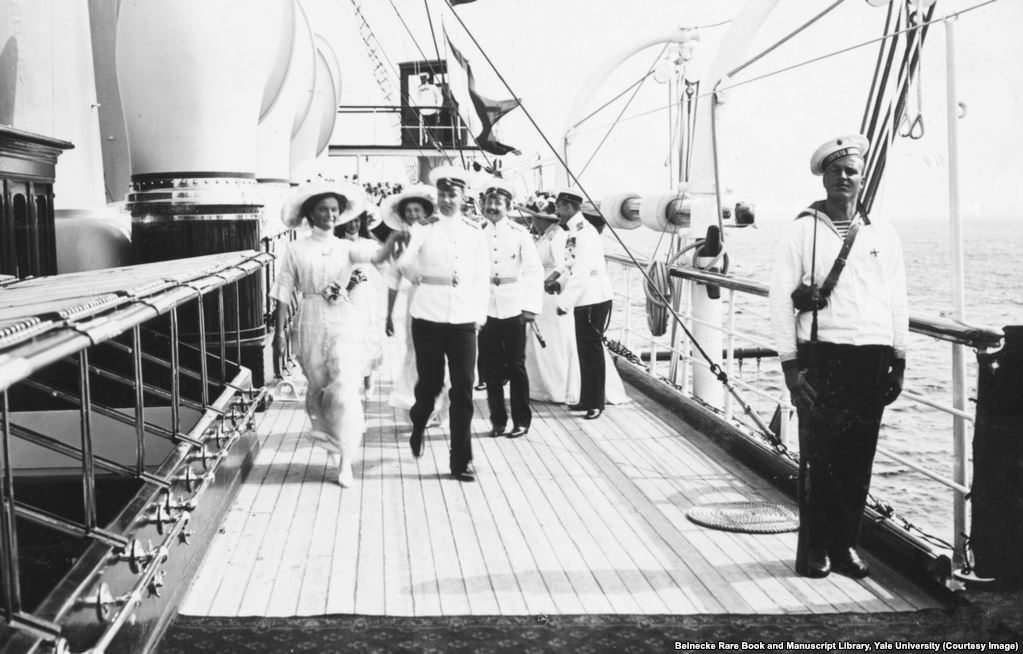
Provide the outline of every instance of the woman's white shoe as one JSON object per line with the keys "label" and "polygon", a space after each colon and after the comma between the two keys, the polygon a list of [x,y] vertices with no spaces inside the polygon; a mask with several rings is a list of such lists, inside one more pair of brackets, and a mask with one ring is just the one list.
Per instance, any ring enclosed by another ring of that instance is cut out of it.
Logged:
{"label": "woman's white shoe", "polygon": [[339,485],[345,488],[352,487],[354,480],[351,463],[343,460],[339,465],[338,480]]}

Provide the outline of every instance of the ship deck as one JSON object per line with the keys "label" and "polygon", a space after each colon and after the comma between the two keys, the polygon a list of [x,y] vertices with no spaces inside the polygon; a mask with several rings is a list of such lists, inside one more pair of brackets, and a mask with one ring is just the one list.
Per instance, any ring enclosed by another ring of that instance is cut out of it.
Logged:
{"label": "ship deck", "polygon": [[392,365],[386,365],[367,403],[368,428],[352,488],[340,488],[324,452],[301,435],[309,426],[300,402],[276,400],[256,423],[262,446],[178,612],[192,616],[310,616],[336,614],[399,616],[634,614],[800,614],[912,612],[942,605],[898,573],[869,555],[872,577],[857,581],[834,574],[818,581],[799,577],[792,571],[796,533],[748,534],[704,528],[686,519],[687,509],[699,504],[730,501],[767,501],[795,509],[792,501],[667,410],[630,387],[631,402],[609,407],[601,419],[587,422],[559,405],[533,403],[535,421],[527,438],[489,438],[485,397],[476,392],[473,442],[477,482],[461,483],[447,477],[446,426],[428,428],[423,458],[416,460],[409,451],[407,415],[388,406]]}

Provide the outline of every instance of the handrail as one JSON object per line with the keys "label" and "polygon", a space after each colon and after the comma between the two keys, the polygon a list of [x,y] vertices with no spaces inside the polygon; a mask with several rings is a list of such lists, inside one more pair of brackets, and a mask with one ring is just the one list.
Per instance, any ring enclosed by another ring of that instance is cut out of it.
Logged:
{"label": "handrail", "polygon": [[[4,471],[0,507],[0,570],[8,587],[0,604],[0,615],[20,645],[36,647],[42,639],[58,649],[67,647],[61,636],[65,627],[83,620],[103,630],[92,651],[102,651],[136,610],[144,595],[158,595],[171,545],[186,543],[190,532],[185,528],[201,494],[213,483],[214,475],[244,431],[252,428],[252,415],[265,397],[265,390],[250,390],[251,372],[226,356],[224,287],[233,286],[235,325],[240,324],[240,282],[262,273],[275,257],[266,252],[244,251],[167,262],[111,273],[94,272],[76,276],[58,276],[50,280],[24,280],[11,286],[20,296],[14,305],[32,315],[34,286],[44,283],[65,289],[68,299],[61,306],[89,306],[89,311],[70,313],[52,324],[46,332],[5,342],[0,357],[0,448]],[[15,498],[10,445],[14,438],[82,462],[84,519],[71,519]],[[29,613],[22,607],[16,519],[28,520],[52,530],[91,540],[59,584]],[[11,385],[40,397],[55,398],[78,410],[81,446],[20,423],[7,398]],[[96,469],[140,482],[142,487],[108,527],[97,524]],[[136,450],[133,464],[95,454],[94,415],[137,426],[131,438]],[[170,378],[143,379],[143,362],[161,358],[142,353],[141,326],[166,313],[169,326],[170,363],[159,368],[170,372]],[[92,385],[112,380],[127,388],[135,387],[133,414],[93,397]],[[177,444],[153,472],[145,467],[144,436],[166,437]],[[209,352],[203,303],[207,295],[218,299],[219,357]],[[198,347],[181,342],[178,311],[194,303],[200,334]],[[77,388],[67,381],[73,377],[35,377],[35,373],[77,353]],[[170,430],[146,420],[146,393],[160,399],[155,404],[170,404]],[[199,358],[197,383],[182,389],[182,349]],[[90,360],[89,354],[109,342],[119,357],[113,369]],[[116,302],[94,301],[100,288],[117,283]],[[154,533],[163,538],[159,546],[145,553],[138,543]],[[196,418],[182,419],[178,414],[184,405],[202,413]],[[122,370],[123,354],[131,354],[131,373]],[[112,340],[130,332],[131,346]],[[220,374],[211,373],[207,358],[219,363]],[[110,587],[121,588],[130,584],[126,593],[111,596]],[[182,501],[172,489],[184,490],[191,496]],[[220,395],[210,399],[208,392],[213,385]],[[131,572],[117,568],[126,561]],[[84,304],[72,304],[80,294]]]}
{"label": "handrail", "polygon": [[[964,345],[978,349],[992,349],[1000,347],[1003,336],[1001,329],[982,327],[944,318],[916,315],[910,315],[910,331],[939,340]],[[767,285],[751,280],[685,267],[673,266],[669,271],[670,276],[716,285],[729,290],[737,291],[765,298],[769,296],[769,289]],[[633,261],[621,255],[607,254],[607,260],[631,266]],[[640,260],[641,264],[645,265],[649,262]]]}
{"label": "handrail", "polygon": [[[929,542],[950,550],[957,565],[961,565],[966,554],[958,535],[968,530],[963,519],[965,504],[968,500],[969,486],[965,483],[967,460],[953,453],[953,476],[949,477],[879,446],[878,455],[903,465],[953,491],[953,538],[946,541],[929,534],[905,521],[902,528],[917,531]],[[733,367],[735,339],[749,340],[751,335],[736,331],[734,320],[736,291],[755,297],[769,298],[769,287],[753,280],[699,270],[683,265],[674,265],[668,272],[675,279],[727,289],[729,316],[727,325],[704,323],[730,336],[723,357],[729,376],[734,377]],[[631,326],[630,311],[626,309],[624,325],[618,324],[626,358],[634,356],[629,350],[629,338],[639,338],[644,356],[649,349],[649,360],[646,365],[649,374],[658,377],[657,365],[659,350],[666,350],[670,358],[678,357],[682,364],[679,371],[673,366],[663,379],[688,396],[692,394],[688,389],[689,370],[693,366],[707,364],[690,354],[687,344],[653,337]],[[980,350],[1000,347],[1004,334],[999,330],[978,327],[942,318],[910,316],[910,330],[933,340],[955,343],[955,347],[970,346]],[[780,455],[788,455],[787,434],[795,411],[784,392],[766,393],[752,384],[743,384],[741,379],[731,379],[759,397],[770,397],[770,410],[782,410],[782,420],[778,422],[777,440],[771,439]],[[947,406],[907,389],[902,395],[906,400],[924,405],[948,414],[953,419],[953,430],[962,430],[975,421],[972,415],[958,407]],[[607,254],[606,261],[623,267],[625,272],[624,292],[616,289],[615,295],[624,296],[626,307],[633,307],[632,269],[635,261],[622,255]],[[712,407],[726,420],[741,428],[755,441],[759,430],[745,423],[726,402],[722,407]],[[874,498],[869,498],[868,508],[872,506],[883,514],[891,509]],[[679,320],[705,322],[680,307]]]}

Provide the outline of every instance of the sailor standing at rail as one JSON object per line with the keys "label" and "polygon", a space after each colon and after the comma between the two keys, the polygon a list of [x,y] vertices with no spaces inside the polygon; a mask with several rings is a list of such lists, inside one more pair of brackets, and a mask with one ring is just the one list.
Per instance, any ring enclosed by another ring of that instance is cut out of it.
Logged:
{"label": "sailor standing at rail", "polygon": [[506,434],[510,438],[517,438],[528,434],[532,416],[529,404],[529,382],[525,364],[526,326],[534,321],[542,306],[543,271],[536,248],[527,229],[507,217],[514,195],[511,187],[504,179],[492,178],[483,184],[483,212],[488,222],[484,224],[483,230],[487,243],[487,252],[491,262],[490,291],[486,322],[479,334],[480,360],[484,364],[483,377],[485,382],[492,429],[490,435],[496,437],[504,434],[508,424],[508,413],[504,401],[503,379],[509,380],[511,413],[513,428]]}
{"label": "sailor standing at rail", "polygon": [[908,328],[906,280],[900,239],[889,223],[870,219],[859,211],[858,201],[868,143],[864,136],[854,135],[832,139],[817,149],[811,158],[811,173],[822,177],[827,198],[802,211],[784,234],[777,250],[770,290],[770,308],[773,331],[787,386],[798,412],[800,449],[800,532],[795,571],[809,577],[825,577],[831,570],[858,579],[870,572],[856,549],[883,409],[897,398],[902,389]]}
{"label": "sailor standing at rail", "polygon": [[473,481],[471,440],[472,398],[477,328],[485,322],[489,292],[490,264],[481,226],[460,214],[467,178],[465,171],[453,166],[441,166],[430,172],[430,181],[437,186],[437,212],[423,224],[413,227],[409,244],[397,263],[399,271],[418,287],[412,300],[409,311],[412,321],[412,339],[416,354],[417,380],[414,391],[415,401],[410,411],[412,426],[410,446],[415,457],[421,457],[423,434],[437,396],[442,387],[446,359],[451,381],[449,417],[450,433],[450,474],[459,481]]}
{"label": "sailor standing at rail", "polygon": [[549,293],[560,293],[557,309],[558,316],[573,311],[581,380],[579,402],[568,407],[573,411],[584,411],[586,420],[600,418],[606,405],[605,382],[606,378],[605,357],[602,339],[610,316],[613,292],[607,272],[603,244],[597,231],[580,212],[583,199],[579,191],[566,189],[559,192],[555,199],[555,211],[562,227],[567,233],[563,255],[555,270],[545,281],[545,290]]}

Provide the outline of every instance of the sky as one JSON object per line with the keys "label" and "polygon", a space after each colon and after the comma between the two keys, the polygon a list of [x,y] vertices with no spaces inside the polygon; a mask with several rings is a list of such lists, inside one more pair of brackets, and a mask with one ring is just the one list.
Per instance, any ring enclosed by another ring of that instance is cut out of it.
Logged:
{"label": "sky", "polygon": [[[429,1],[435,34],[445,28],[470,60],[483,95],[500,99],[511,95],[484,60],[484,51],[524,105],[500,123],[500,139],[524,151],[521,157],[506,157],[502,165],[511,177],[522,171],[520,183],[537,183],[531,166],[554,157],[527,117],[527,111],[552,143],[560,143],[569,112],[588,77],[600,73],[604,78],[589,104],[594,109],[638,79],[654,62],[661,47],[647,48],[610,70],[607,60],[625,44],[673,25],[702,26],[686,76],[697,79],[713,59],[727,26],[711,27],[735,16],[741,1],[656,0],[478,0],[455,9],[480,44],[477,50],[441,0],[374,0],[360,4],[388,60],[395,62],[422,59],[419,48],[434,56],[425,6]],[[864,0],[845,0],[838,8],[736,76],[720,110],[719,136],[722,180],[736,199],[757,204],[759,219],[779,219],[821,195],[820,180],[808,174],[809,155],[823,140],[858,129],[877,52],[876,43],[779,73],[781,69],[876,38],[882,31],[886,9],[872,7]],[[1023,113],[1023,42],[1017,36],[1023,21],[1023,1],[1000,0],[961,15],[954,23],[957,98],[967,106],[965,116],[958,121],[961,210],[964,218],[1015,215],[1023,199],[1020,117]],[[594,198],[627,191],[648,195],[669,192],[674,188],[667,162],[669,87],[649,79],[636,95],[620,123],[607,133],[622,102],[602,111],[576,134],[568,160]],[[946,30],[941,23],[931,29],[924,48],[919,88],[911,88],[909,107],[922,116],[923,136],[918,140],[899,138],[894,146],[876,206],[899,219],[948,214],[948,144],[946,124]],[[759,53],[831,3],[781,0],[747,48],[746,56]],[[344,40],[342,104],[372,104],[380,101],[376,86],[359,60],[366,49],[353,29]],[[985,0],[938,0],[936,17],[983,4]],[[606,137],[606,143],[580,175],[597,142]],[[418,42],[418,48],[398,18],[399,12]]]}

